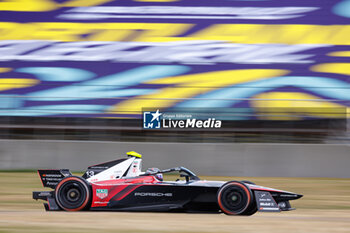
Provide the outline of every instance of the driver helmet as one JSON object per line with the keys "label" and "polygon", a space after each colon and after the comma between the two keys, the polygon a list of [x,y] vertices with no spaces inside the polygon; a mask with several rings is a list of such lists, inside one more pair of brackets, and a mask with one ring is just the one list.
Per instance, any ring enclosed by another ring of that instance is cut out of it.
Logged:
{"label": "driver helmet", "polygon": [[160,180],[158,181],[163,181],[163,174],[161,173],[159,173],[155,175],[156,179]]}

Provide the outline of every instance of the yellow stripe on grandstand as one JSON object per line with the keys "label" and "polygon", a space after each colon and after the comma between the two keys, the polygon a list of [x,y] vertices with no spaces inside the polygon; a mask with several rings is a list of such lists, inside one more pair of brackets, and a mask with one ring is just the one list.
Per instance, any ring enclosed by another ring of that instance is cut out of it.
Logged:
{"label": "yellow stripe on grandstand", "polygon": [[350,45],[350,25],[281,25],[247,24],[215,24],[184,37],[180,36],[192,29],[193,24],[154,23],[81,23],[65,22],[59,23],[55,22],[27,23],[0,22],[0,40],[44,40],[67,41],[124,41],[157,42],[182,41],[191,40],[212,40],[246,44],[320,44],[343,45]]}
{"label": "yellow stripe on grandstand", "polygon": [[333,52],[326,54],[329,56],[344,57],[350,57],[350,51],[339,51],[337,52]]}
{"label": "yellow stripe on grandstand", "polygon": [[350,75],[350,63],[323,63],[325,64],[320,64],[312,66],[310,69],[315,72],[329,73],[333,73],[346,75]]}
{"label": "yellow stripe on grandstand", "polygon": [[0,91],[3,91],[12,89],[28,87],[33,86],[39,83],[39,81],[35,79],[25,79],[7,78],[1,78],[0,81]]}
{"label": "yellow stripe on grandstand", "polygon": [[259,118],[265,120],[298,120],[303,119],[302,115],[324,118],[342,118],[346,117],[346,106],[332,102],[326,101],[319,98],[313,95],[304,93],[294,92],[270,92],[266,93],[259,94],[253,97],[251,104],[260,116]]}

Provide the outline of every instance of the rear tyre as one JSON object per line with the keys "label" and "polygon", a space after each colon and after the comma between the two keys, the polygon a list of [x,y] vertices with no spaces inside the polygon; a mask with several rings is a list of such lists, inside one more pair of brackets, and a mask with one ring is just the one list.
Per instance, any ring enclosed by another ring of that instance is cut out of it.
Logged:
{"label": "rear tyre", "polygon": [[90,206],[91,198],[91,188],[87,181],[83,178],[74,176],[69,176],[71,177],[67,177],[60,181],[55,190],[55,196],[57,204],[63,209],[67,211],[77,211],[85,209]]}
{"label": "rear tyre", "polygon": [[243,214],[250,209],[249,208],[253,202],[253,197],[252,192],[244,183],[236,181],[232,181],[223,185],[219,190],[217,196],[217,201],[220,208],[225,214],[230,215],[238,215]]}

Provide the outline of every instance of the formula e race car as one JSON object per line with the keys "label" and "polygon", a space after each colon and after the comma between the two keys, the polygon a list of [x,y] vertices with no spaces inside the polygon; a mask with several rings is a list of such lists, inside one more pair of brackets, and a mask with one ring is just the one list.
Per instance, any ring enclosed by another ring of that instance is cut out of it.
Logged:
{"label": "formula e race car", "polygon": [[[155,168],[149,169],[145,172],[141,172],[141,155],[133,151],[127,153],[128,157],[96,165],[90,166],[82,177],[72,175],[68,169],[54,170],[38,170],[43,186],[54,189],[54,191],[33,191],[33,199],[41,199],[47,201],[44,205],[46,210],[51,211],[65,210],[69,211],[92,210],[135,211],[185,212],[201,212],[224,213],[230,215],[251,215],[258,211],[275,212],[292,210],[289,201],[302,197],[302,195],[275,189],[260,186],[248,181],[228,181],[230,182],[200,180],[192,171],[183,167],[178,167],[162,170]],[[167,173],[178,173],[181,179],[174,181],[163,181],[163,175]]]}

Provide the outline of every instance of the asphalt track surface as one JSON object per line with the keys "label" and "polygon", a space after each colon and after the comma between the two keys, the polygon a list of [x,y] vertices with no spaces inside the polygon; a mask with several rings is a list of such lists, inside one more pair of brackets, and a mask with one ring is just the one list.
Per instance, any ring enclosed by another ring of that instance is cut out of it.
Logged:
{"label": "asphalt track surface", "polygon": [[[43,190],[36,174],[31,173],[0,173],[0,232],[125,232],[264,232],[350,232],[350,179],[299,178],[249,178],[257,183],[265,185],[269,182],[271,187],[280,188],[301,193],[305,195],[302,199],[293,201],[292,205],[298,210],[279,213],[258,213],[250,217],[242,216],[227,216],[223,214],[194,214],[172,213],[147,213],[113,212],[45,212],[42,206],[42,201],[35,201],[31,199],[31,190]],[[238,179],[230,177],[209,177],[215,179],[227,180]]]}
{"label": "asphalt track surface", "polygon": [[67,213],[65,212],[47,213],[41,210],[34,211],[0,211],[0,232],[349,232],[350,228],[350,215],[348,211],[331,211],[327,212],[311,211],[306,211],[302,210],[288,213],[276,214],[259,213],[251,217],[229,216],[221,214],[178,214],[150,213],[90,212]]}

